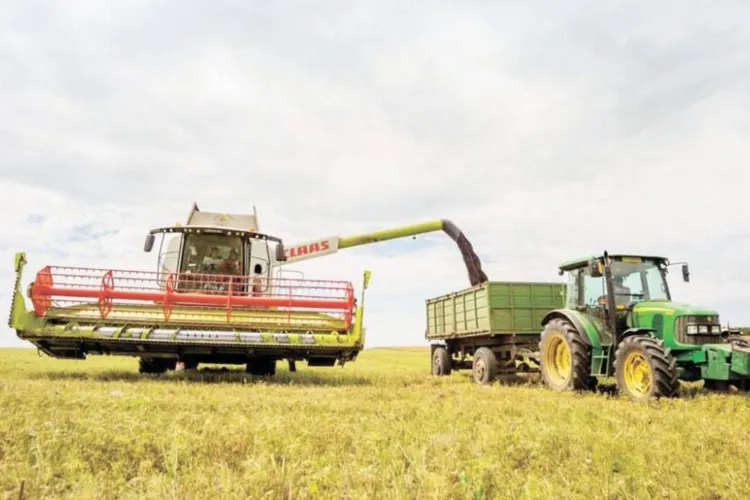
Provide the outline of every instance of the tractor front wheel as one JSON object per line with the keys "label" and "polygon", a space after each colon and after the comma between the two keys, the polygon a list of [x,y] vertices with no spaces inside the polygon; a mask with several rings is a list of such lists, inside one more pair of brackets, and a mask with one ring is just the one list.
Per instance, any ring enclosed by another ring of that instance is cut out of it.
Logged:
{"label": "tractor front wheel", "polygon": [[646,401],[653,398],[674,397],[679,389],[679,382],[675,359],[671,354],[670,350],[664,347],[662,340],[646,336],[634,335],[626,338],[619,343],[614,359],[614,373],[617,385],[618,391],[625,394],[633,401]]}
{"label": "tractor front wheel", "polygon": [[451,364],[451,358],[445,347],[435,347],[432,358],[432,374],[437,376],[450,375],[452,367]]}
{"label": "tractor front wheel", "polygon": [[575,327],[567,320],[560,318],[555,318],[546,324],[542,333],[539,346],[540,352],[540,370],[543,383],[555,391],[575,390],[590,390],[595,388],[597,384],[597,378],[590,375],[590,350]]}

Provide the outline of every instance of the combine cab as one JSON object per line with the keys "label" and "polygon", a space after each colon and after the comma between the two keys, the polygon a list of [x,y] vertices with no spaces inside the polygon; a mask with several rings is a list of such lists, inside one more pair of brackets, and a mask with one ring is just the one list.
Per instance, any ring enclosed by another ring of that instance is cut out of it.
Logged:
{"label": "combine cab", "polygon": [[16,280],[9,324],[22,337],[52,357],[82,359],[88,354],[130,355],[140,357],[140,372],[158,373],[175,368],[180,361],[188,368],[195,368],[200,363],[246,364],[249,374],[274,375],[278,359],[288,359],[292,371],[297,360],[306,360],[309,366],[332,366],[354,360],[363,346],[362,306],[370,272],[365,272],[361,303],[356,304],[353,285],[349,282],[285,278],[281,271],[273,278],[270,271],[286,259],[282,240],[257,232],[256,216],[237,216],[199,212],[195,206],[186,224],[154,229],[147,236],[144,251],[151,252],[158,234],[162,239],[158,270],[154,272],[48,266],[38,271],[27,292],[33,308],[29,311],[20,287],[26,258],[22,252],[15,257]]}

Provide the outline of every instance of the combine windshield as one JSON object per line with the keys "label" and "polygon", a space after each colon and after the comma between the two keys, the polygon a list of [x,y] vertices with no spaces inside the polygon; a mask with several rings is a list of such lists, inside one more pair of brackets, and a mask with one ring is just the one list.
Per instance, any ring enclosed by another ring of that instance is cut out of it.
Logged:
{"label": "combine windshield", "polygon": [[186,234],[183,249],[181,272],[213,274],[233,274],[238,275],[244,273],[243,244],[243,237],[212,234]]}

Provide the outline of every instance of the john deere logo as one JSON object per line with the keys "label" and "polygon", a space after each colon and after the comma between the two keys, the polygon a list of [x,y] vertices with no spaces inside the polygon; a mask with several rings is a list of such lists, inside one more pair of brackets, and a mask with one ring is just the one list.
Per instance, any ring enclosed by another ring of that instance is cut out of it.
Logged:
{"label": "john deere logo", "polygon": [[214,220],[218,222],[227,222],[227,221],[232,219],[233,218],[226,214],[221,214],[216,216],[215,216]]}
{"label": "john deere logo", "polygon": [[708,322],[712,322],[713,320],[712,316],[708,316],[707,319]]}

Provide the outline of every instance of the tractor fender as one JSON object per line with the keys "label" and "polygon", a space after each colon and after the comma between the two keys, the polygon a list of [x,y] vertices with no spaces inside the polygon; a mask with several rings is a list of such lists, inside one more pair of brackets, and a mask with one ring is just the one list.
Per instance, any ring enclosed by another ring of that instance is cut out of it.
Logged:
{"label": "tractor fender", "polygon": [[595,325],[588,321],[584,321],[584,319],[579,312],[569,309],[557,309],[549,312],[542,318],[541,325],[544,327],[550,320],[557,318],[562,318],[572,323],[581,335],[582,340],[590,347],[600,347],[601,343],[599,337],[599,332]]}

